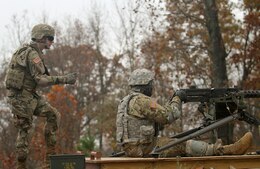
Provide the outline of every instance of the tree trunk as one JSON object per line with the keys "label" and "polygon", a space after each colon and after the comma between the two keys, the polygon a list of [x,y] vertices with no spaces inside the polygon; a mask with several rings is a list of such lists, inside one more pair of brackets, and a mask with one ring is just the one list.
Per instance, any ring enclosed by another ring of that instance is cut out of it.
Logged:
{"label": "tree trunk", "polygon": [[[225,59],[227,55],[221,34],[218,18],[218,12],[215,0],[204,0],[206,25],[208,31],[209,37],[209,48],[208,50],[209,54],[212,64],[212,87],[216,88],[227,87],[228,83],[227,73],[226,66],[226,61]],[[228,144],[232,142],[233,134],[233,125],[231,125],[227,124],[218,130],[218,135],[222,137],[220,138],[224,141],[223,142]],[[216,108],[216,115],[215,113],[216,119],[218,119],[223,118],[229,115],[229,114],[230,113],[226,112],[219,111],[217,107]]]}
{"label": "tree trunk", "polygon": [[209,46],[210,44],[209,51],[209,55],[211,59],[212,63],[212,77],[213,75],[212,82],[212,87],[222,87],[227,86],[227,80],[226,61],[225,59],[227,55],[224,44],[222,39],[218,18],[218,13],[216,5],[215,0],[204,0],[205,8],[206,25],[209,35]]}

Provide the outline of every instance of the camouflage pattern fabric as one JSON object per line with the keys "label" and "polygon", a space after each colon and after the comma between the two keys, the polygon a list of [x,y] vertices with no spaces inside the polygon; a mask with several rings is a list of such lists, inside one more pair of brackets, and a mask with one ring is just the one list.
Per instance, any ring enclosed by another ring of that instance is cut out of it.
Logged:
{"label": "camouflage pattern fabric", "polygon": [[[155,146],[158,147],[164,146],[174,140],[167,137],[158,137],[160,138],[155,138],[156,142],[156,143],[147,144],[129,143],[125,144],[123,147],[123,149],[126,153],[128,157],[148,157],[149,155],[152,151]],[[162,158],[167,157],[185,156],[186,154],[185,150],[186,148],[186,142],[183,142],[173,147],[168,149],[161,152],[159,156]]]}
{"label": "camouflage pattern fabric", "polygon": [[[186,156],[186,142],[185,142],[178,144],[175,146],[163,151],[160,153],[160,157],[171,157],[182,156]],[[174,141],[177,139],[173,139],[166,137],[159,137],[157,140],[156,147],[160,147],[168,144],[172,141]]]}
{"label": "camouflage pattern fabric", "polygon": [[124,144],[122,148],[125,152],[128,157],[148,157],[150,152],[152,151],[155,145],[155,143],[151,142],[153,143],[146,143],[148,144],[142,143],[143,144],[136,142],[130,142],[125,144]]}
{"label": "camouflage pattern fabric", "polygon": [[14,123],[18,130],[18,134],[16,144],[16,149],[18,161],[23,161],[27,158],[29,142],[28,143],[29,135],[29,130],[31,129],[32,125],[33,115],[41,117],[46,117],[47,121],[45,127],[45,139],[47,147],[48,148],[54,147],[56,143],[55,131],[58,129],[58,122],[60,117],[59,112],[48,103],[41,97],[40,96],[36,97],[31,94],[31,98],[29,92],[24,92],[20,94],[19,94],[9,97],[8,101],[11,105],[11,109],[14,115]]}
{"label": "camouflage pattern fabric", "polygon": [[[129,103],[129,109],[128,114],[142,119],[144,118],[151,121],[156,122],[160,124],[168,124],[179,118],[180,111],[179,108],[179,103],[173,102],[166,103],[163,107],[159,104],[153,99],[143,94],[139,93],[136,97],[132,98]],[[170,119],[171,116],[173,116],[173,119]]]}
{"label": "camouflage pattern fabric", "polygon": [[45,24],[37,24],[39,25],[35,25],[32,30],[31,35],[32,38],[37,39],[41,39],[45,36],[52,36],[52,38],[55,34],[55,32],[54,28],[49,25]]}
{"label": "camouflage pattern fabric", "polygon": [[139,85],[147,85],[150,81],[154,79],[154,74],[150,71],[146,69],[135,69],[137,70],[133,71],[129,79],[128,84],[128,85],[132,86]]}
{"label": "camouflage pattern fabric", "polygon": [[[9,75],[7,72],[6,82],[8,90],[8,103],[10,104],[11,110],[13,114],[15,126],[16,126],[18,130],[18,134],[16,144],[16,150],[17,156],[18,168],[25,169],[25,162],[27,158],[28,153],[29,139],[29,132],[32,126],[33,116],[46,117],[45,133],[45,138],[47,149],[47,153],[53,154],[55,152],[49,150],[54,150],[55,145],[56,143],[55,132],[58,128],[60,116],[59,112],[54,108],[41,96],[36,93],[37,83],[42,76],[48,76],[46,70],[42,57],[42,53],[39,50],[34,42],[30,43],[32,44],[27,44],[22,47],[16,51],[13,57],[9,66],[8,72],[12,72]],[[15,83],[17,79],[22,79],[22,84],[17,89]],[[20,72],[20,74],[16,74],[15,72]]]}
{"label": "camouflage pattern fabric", "polygon": [[[134,93],[134,95],[129,102],[129,104],[127,105],[123,102],[120,103],[129,108],[122,108],[117,112],[119,113],[124,110],[128,112],[124,112],[124,116],[121,117],[121,123],[117,118],[117,134],[123,137],[116,140],[121,140],[120,144],[125,152],[126,152],[127,156],[134,157],[144,157],[149,155],[153,148],[157,143],[157,139],[155,123],[163,124],[162,125],[171,123],[180,116],[179,103],[175,102],[179,99],[175,98],[170,102],[162,106],[157,103],[152,98],[147,96],[140,93]],[[122,125],[123,127],[118,127]],[[123,130],[119,129],[123,128]],[[121,105],[118,106],[121,107]]]}

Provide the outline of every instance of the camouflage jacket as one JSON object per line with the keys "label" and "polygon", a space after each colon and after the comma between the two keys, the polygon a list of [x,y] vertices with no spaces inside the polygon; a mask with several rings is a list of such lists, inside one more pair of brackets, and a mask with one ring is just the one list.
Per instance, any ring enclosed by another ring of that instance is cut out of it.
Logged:
{"label": "camouflage jacket", "polygon": [[163,125],[171,123],[180,116],[180,101],[178,97],[175,97],[171,102],[167,103],[163,106],[162,106],[157,103],[152,98],[140,93],[134,92],[123,98],[118,107],[117,118],[117,143],[122,144],[130,142],[141,143],[141,144],[146,143],[151,143],[156,137],[156,127],[155,129],[156,123]]}
{"label": "camouflage jacket", "polygon": [[48,76],[49,74],[44,64],[43,58],[42,57],[42,53],[37,47],[36,43],[32,42],[29,44],[25,44],[16,51],[13,55],[7,71],[6,79],[5,80],[6,88],[8,89],[23,90],[21,89],[35,90],[37,86],[37,82],[40,80],[41,76]]}

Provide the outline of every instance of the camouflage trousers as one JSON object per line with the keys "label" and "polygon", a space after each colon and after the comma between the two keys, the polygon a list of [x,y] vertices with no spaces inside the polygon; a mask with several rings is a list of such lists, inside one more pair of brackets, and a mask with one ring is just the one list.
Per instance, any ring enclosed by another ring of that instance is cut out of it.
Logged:
{"label": "camouflage trousers", "polygon": [[[158,147],[160,147],[167,144],[172,141],[174,141],[174,139],[171,139],[167,137],[159,137],[152,143],[143,144],[139,143],[128,143],[124,144],[123,149],[128,157],[149,157],[149,155],[152,151],[155,146]],[[185,150],[186,148],[186,142],[182,143],[181,143],[160,153],[160,157],[172,157],[181,156],[186,154]]]}
{"label": "camouflage trousers", "polygon": [[[184,143],[177,144],[177,145],[173,147],[163,151],[160,153],[160,157],[171,157],[182,156],[186,156],[186,142],[182,142]],[[175,139],[174,139],[166,137],[159,137],[157,141],[156,147],[161,147],[171,142],[172,141],[177,140]]]}
{"label": "camouflage trousers", "polygon": [[26,165],[25,165],[27,157],[29,150],[29,132],[32,127],[33,116],[46,117],[46,122],[44,132],[46,144],[47,147],[47,153],[52,154],[56,153],[54,151],[48,151],[49,149],[54,150],[56,143],[56,136],[55,132],[58,128],[59,118],[60,120],[60,115],[58,111],[54,108],[43,98],[35,93],[32,93],[24,90],[21,92],[10,92],[8,95],[8,103],[10,104],[11,110],[13,114],[14,119],[13,120],[15,125],[18,130],[18,134],[16,142],[17,168],[22,169],[26,169]]}

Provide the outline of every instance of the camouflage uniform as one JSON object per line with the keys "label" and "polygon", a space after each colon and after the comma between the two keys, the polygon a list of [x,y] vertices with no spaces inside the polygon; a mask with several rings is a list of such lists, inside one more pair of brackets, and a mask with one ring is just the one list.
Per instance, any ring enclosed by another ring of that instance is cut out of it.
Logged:
{"label": "camouflage uniform", "polygon": [[[137,69],[130,75],[129,84],[131,86],[133,91],[127,96],[122,99],[118,107],[117,118],[117,142],[128,157],[147,157],[152,151],[155,146],[159,147],[167,144],[174,140],[166,137],[158,137],[158,130],[157,128],[158,124],[162,125],[171,123],[180,117],[180,103],[181,101],[179,96],[175,96],[170,102],[162,106],[157,103],[150,97],[143,94],[139,91],[136,91],[135,86],[143,86],[147,85],[153,80],[153,76],[151,72],[145,69]],[[234,145],[222,146],[220,139],[215,144],[211,144],[201,141],[189,140],[162,152],[159,156],[166,157],[181,155],[200,156],[209,155],[232,154],[244,154],[249,147],[252,141],[252,133],[248,133]]]}
{"label": "camouflage uniform", "polygon": [[[42,55],[42,51],[38,47],[36,42],[33,41],[29,44],[25,44],[14,53],[8,68],[5,83],[8,90],[8,103],[10,104],[14,119],[14,123],[18,130],[18,134],[16,143],[17,165],[17,169],[26,169],[26,161],[28,153],[29,139],[29,131],[32,127],[33,116],[46,117],[45,134],[44,132],[47,149],[46,157],[47,159],[47,169],[49,166],[49,162],[48,155],[55,154],[55,145],[56,143],[55,132],[58,128],[60,116],[59,112],[48,103],[43,97],[36,93],[36,89],[38,86],[39,81],[43,81],[47,85],[61,84],[62,83],[68,82],[68,78],[65,76],[50,76],[45,66],[44,61]],[[45,24],[38,25],[39,26],[46,26]],[[52,35],[54,37],[54,29]],[[52,34],[52,28],[51,31]]]}
{"label": "camouflage uniform", "polygon": [[[170,139],[157,137],[158,131],[157,124],[162,124],[160,125],[168,124],[172,122],[179,117],[180,113],[179,106],[180,99],[176,97],[170,102],[163,106],[162,106],[157,103],[150,97],[144,95],[140,93],[134,92],[124,98],[121,102],[118,109],[117,120],[117,142],[121,145],[123,149],[127,154],[127,156],[134,157],[144,157],[149,155],[149,154],[156,145],[161,145],[166,142],[170,142]],[[175,152],[183,151],[182,146]],[[123,112],[127,109],[128,113]]]}
{"label": "camouflage uniform", "polygon": [[[127,156],[134,157],[143,157],[148,156],[154,147],[162,142],[165,142],[165,138],[161,139],[157,137],[158,133],[158,124],[162,125],[171,123],[175,120],[179,118],[180,114],[180,100],[178,96],[175,97],[169,102],[163,106],[160,105],[150,97],[149,97],[139,92],[132,91],[128,96],[124,97],[118,107],[117,120],[117,142],[122,148],[126,152]],[[142,70],[137,70],[133,73],[134,75],[130,77],[129,82],[130,85],[145,85],[153,80],[153,74],[149,71],[145,69],[140,69]]]}

